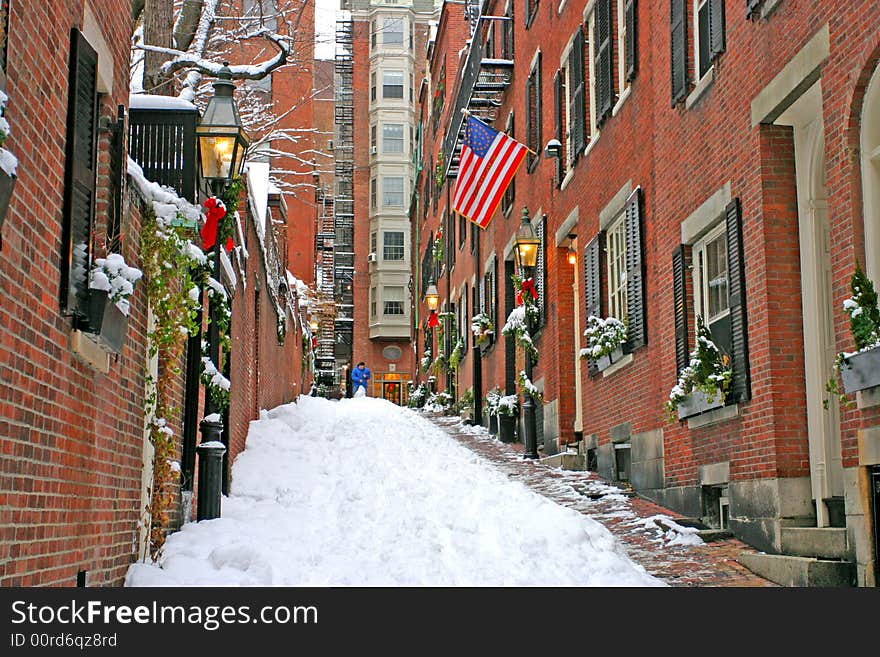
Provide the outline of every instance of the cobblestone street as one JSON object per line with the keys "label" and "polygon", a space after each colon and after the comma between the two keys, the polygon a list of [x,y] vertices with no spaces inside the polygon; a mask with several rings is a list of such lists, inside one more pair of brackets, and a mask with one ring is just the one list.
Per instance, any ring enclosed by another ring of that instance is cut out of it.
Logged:
{"label": "cobblestone street", "polygon": [[511,479],[523,483],[531,489],[561,505],[585,514],[604,525],[624,545],[629,557],[652,574],[672,586],[725,587],[759,587],[776,585],[754,574],[736,561],[738,554],[754,551],[739,540],[731,538],[707,542],[701,545],[676,544],[666,537],[667,532],[656,521],[665,518],[675,520],[679,515],[644,499],[626,494],[617,487],[606,483],[594,473],[569,471],[522,459],[522,443],[505,444],[491,437],[484,428],[462,425],[458,418],[437,416],[430,419],[461,443],[495,465]]}

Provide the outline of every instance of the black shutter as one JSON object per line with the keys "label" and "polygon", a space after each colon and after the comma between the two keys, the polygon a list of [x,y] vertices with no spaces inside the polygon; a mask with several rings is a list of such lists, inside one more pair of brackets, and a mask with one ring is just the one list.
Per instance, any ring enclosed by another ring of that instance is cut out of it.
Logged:
{"label": "black shutter", "polygon": [[70,79],[68,102],[64,208],[63,219],[63,249],[61,300],[62,310],[67,314],[85,315],[88,303],[88,270],[91,264],[92,244],[92,227],[95,210],[97,129],[98,104],[97,99],[97,54],[82,34],[75,28],[71,30]]}
{"label": "black shutter", "polygon": [[597,46],[596,51],[596,85],[597,121],[600,125],[610,113],[613,107],[613,76],[611,0],[598,0],[595,9],[595,30]]}
{"label": "black shutter", "polygon": [[[525,126],[526,132],[525,139],[525,143],[529,148],[533,148],[533,110],[532,106],[534,79],[533,75],[530,74],[526,80],[525,95]],[[533,153],[528,152],[526,157],[529,167],[534,159]]]}
{"label": "black shutter", "polygon": [[[590,316],[602,317],[601,255],[603,250],[604,233],[599,233],[585,246],[584,260],[586,316],[587,321]],[[590,377],[599,373],[594,360],[589,358],[588,365]]]}
{"label": "black shutter", "polygon": [[493,328],[493,333],[491,334],[489,344],[494,344],[497,336],[500,331],[500,327],[498,327],[498,319],[497,315],[498,303],[497,276],[497,256],[493,258],[490,271],[490,307],[491,309],[490,318]]}
{"label": "black shutter", "polygon": [[625,7],[625,28],[626,32],[625,49],[625,78],[627,82],[633,80],[635,76],[637,68],[637,34],[636,11],[636,0],[626,0]]}
{"label": "black shutter", "polygon": [[568,63],[569,71],[570,96],[571,100],[569,113],[570,117],[570,125],[569,129],[573,153],[572,163],[576,162],[586,144],[586,109],[585,98],[584,53],[585,42],[583,29],[579,28],[575,36]]}
{"label": "black shutter", "polygon": [[625,216],[626,259],[627,279],[627,309],[628,333],[627,350],[631,352],[647,344],[645,289],[645,263],[643,255],[643,225],[641,209],[641,189],[637,187],[627,202]]}
{"label": "black shutter", "polygon": [[725,50],[725,13],[723,0],[709,0],[709,27],[710,49],[710,58],[714,59]]}
{"label": "black shutter", "polygon": [[745,274],[742,223],[740,202],[737,197],[726,207],[726,224],[729,284],[729,297],[731,324],[731,351],[733,374],[731,389],[732,401],[745,401],[750,399],[750,382]]}
{"label": "black shutter", "polygon": [[540,313],[537,325],[539,328],[544,326],[548,312],[546,276],[547,268],[547,241],[546,237],[547,229],[547,216],[543,214],[536,228],[536,232],[540,241],[535,273],[536,279],[536,288],[539,296],[537,302]]}
{"label": "black shutter", "polygon": [[671,101],[673,106],[686,96],[688,71],[687,62],[687,35],[686,0],[671,0]]}
{"label": "black shutter", "polygon": [[689,337],[687,291],[687,282],[686,277],[690,267],[690,246],[682,244],[673,253],[673,283],[674,305],[674,321],[676,345],[676,358],[677,374],[689,364]]}
{"label": "black shutter", "polygon": [[[561,144],[565,144],[563,132],[564,93],[563,81],[564,73],[561,69],[555,73],[554,80],[554,111],[555,129],[554,136]],[[564,174],[564,164],[565,152],[562,148],[560,154],[556,159],[556,186],[560,187]]]}

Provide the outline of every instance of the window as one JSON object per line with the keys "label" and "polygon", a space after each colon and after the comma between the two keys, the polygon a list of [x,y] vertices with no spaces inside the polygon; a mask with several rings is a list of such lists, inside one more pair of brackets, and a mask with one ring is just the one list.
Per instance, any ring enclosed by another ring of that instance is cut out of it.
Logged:
{"label": "window", "polygon": [[383,288],[383,298],[384,302],[383,315],[401,316],[404,315],[404,288],[401,286],[388,286]]}
{"label": "window", "polygon": [[372,125],[370,129],[370,139],[371,153],[374,152],[377,146],[377,125]]}
{"label": "window", "polygon": [[92,227],[94,223],[97,167],[98,97],[97,85],[98,55],[80,31],[74,28],[71,32],[70,79],[70,91],[68,95],[67,147],[65,170],[65,192],[63,221],[64,249],[65,256],[62,263],[62,311],[83,318],[87,313],[89,293],[87,275],[92,255],[93,240]]}
{"label": "window", "polygon": [[370,239],[370,253],[377,253],[377,233],[372,231]]}
{"label": "window", "polygon": [[393,177],[387,176],[383,178],[383,207],[403,207],[404,203],[404,181],[403,177]]}
{"label": "window", "polygon": [[714,60],[725,49],[725,31],[724,0],[694,0],[694,36],[695,70],[697,82],[707,74]]}
{"label": "window", "polygon": [[404,75],[402,71],[396,70],[385,70],[383,73],[383,98],[390,99],[404,99],[403,88]]}
{"label": "window", "polygon": [[528,29],[532,23],[537,12],[539,0],[525,0],[525,27]]}
{"label": "window", "polygon": [[547,309],[546,300],[546,267],[547,263],[546,252],[546,240],[547,218],[545,214],[538,222],[536,226],[536,234],[540,241],[536,265],[534,273],[535,287],[538,294],[537,304],[539,311],[538,321],[536,323],[536,328],[540,329],[544,324],[546,320]]}
{"label": "window", "polygon": [[527,164],[529,172],[533,172],[536,168],[540,158],[536,155],[542,151],[541,136],[541,77],[540,73],[541,63],[541,53],[538,52],[529,76],[526,82],[526,146],[531,149],[527,156]]}
{"label": "window", "polygon": [[[496,279],[497,257],[492,259],[488,269],[483,278],[483,284],[481,292],[481,312],[485,313],[489,318],[495,327],[497,324],[497,315],[498,297]],[[487,348],[495,343],[496,334],[491,334],[484,348]]]}
{"label": "window", "polygon": [[383,35],[383,45],[402,46],[404,35],[404,19],[401,17],[392,18],[387,16],[384,20]]}
{"label": "window", "polygon": [[371,22],[371,47],[376,49],[377,45],[377,34],[378,30],[377,25],[377,20],[373,19]]}
{"label": "window", "polygon": [[514,55],[514,9],[513,0],[509,0],[505,10],[504,16],[510,20],[501,21],[501,37],[502,41],[501,48],[501,58],[504,59],[512,60]]}
{"label": "window", "polygon": [[591,134],[595,136],[597,131],[612,112],[615,100],[613,80],[612,0],[597,0],[588,24],[591,58],[590,75],[591,95]]}
{"label": "window", "polygon": [[627,279],[625,218],[623,214],[608,228],[606,235],[607,307],[608,316],[613,317],[625,323],[627,319]]}
{"label": "window", "polygon": [[377,179],[372,177],[370,185],[370,206],[373,211],[377,208]]}
{"label": "window", "polygon": [[463,215],[459,215],[459,235],[458,233],[459,242],[458,247],[462,250],[467,239],[467,218]]}
{"label": "window", "polygon": [[723,224],[719,224],[704,238],[693,246],[694,305],[695,313],[703,318],[712,335],[713,340],[722,352],[729,355],[731,351],[731,339],[727,242]]}
{"label": "window", "polygon": [[466,282],[461,289],[459,299],[459,336],[463,345],[462,354],[467,353],[472,337],[472,332],[470,326],[468,307],[468,288]]}
{"label": "window", "polygon": [[370,316],[375,319],[377,312],[376,289],[377,287],[370,287]]}
{"label": "window", "polygon": [[636,0],[617,0],[618,45],[619,49],[618,62],[618,89],[621,95],[635,76],[636,68]]}
{"label": "window", "polygon": [[383,153],[403,153],[404,149],[404,133],[402,124],[383,124]]}
{"label": "window", "polygon": [[387,261],[402,261],[404,258],[404,232],[400,231],[385,231],[383,234],[383,259]]}
{"label": "window", "polygon": [[[502,213],[506,216],[509,216],[515,201],[515,186],[516,176],[514,175],[511,179],[508,187],[502,197],[501,204]],[[514,114],[512,110],[508,116],[505,132],[510,136],[515,138],[514,132],[515,126]]]}
{"label": "window", "polygon": [[565,171],[572,168],[586,144],[586,114],[584,74],[584,55],[585,41],[582,28],[578,28],[571,41],[566,59],[563,66],[556,74],[554,81],[555,121],[555,137],[562,145],[562,156],[556,160],[557,172],[557,185],[561,184]]}
{"label": "window", "polygon": [[376,72],[372,72],[371,75],[370,93],[370,97],[371,101],[375,101],[377,97],[376,94],[376,88],[377,76]]}

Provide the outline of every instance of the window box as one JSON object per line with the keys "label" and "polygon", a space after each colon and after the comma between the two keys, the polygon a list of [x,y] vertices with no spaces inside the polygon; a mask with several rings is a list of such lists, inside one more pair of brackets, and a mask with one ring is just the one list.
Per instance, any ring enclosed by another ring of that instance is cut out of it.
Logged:
{"label": "window box", "polygon": [[677,404],[677,414],[679,420],[683,420],[717,408],[724,407],[724,402],[723,395],[719,392],[710,400],[708,396],[703,392],[699,390],[695,390],[684,400]]}
{"label": "window box", "polygon": [[515,433],[516,429],[517,417],[512,415],[498,415],[499,433],[499,437],[502,442],[509,443],[515,442],[516,438]]}
{"label": "window box", "polygon": [[619,347],[609,355],[605,355],[598,358],[596,361],[597,370],[600,372],[609,368],[613,364],[620,361],[624,356],[622,347]]}
{"label": "window box", "polygon": [[88,326],[82,330],[94,335],[99,345],[106,351],[113,353],[122,353],[126,334],[128,317],[120,311],[116,303],[109,300],[107,291],[92,289],[89,292]]}
{"label": "window box", "polygon": [[1,230],[7,213],[13,190],[17,177],[10,174],[0,165],[0,230]]}
{"label": "window box", "polygon": [[840,371],[845,392],[850,393],[874,387],[880,385],[880,346],[868,350],[855,353],[842,359]]}

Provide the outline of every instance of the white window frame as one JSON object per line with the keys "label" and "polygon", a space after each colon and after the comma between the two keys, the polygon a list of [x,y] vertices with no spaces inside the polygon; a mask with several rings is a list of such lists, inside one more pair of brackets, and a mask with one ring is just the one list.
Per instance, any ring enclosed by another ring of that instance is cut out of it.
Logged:
{"label": "white window frame", "polygon": [[[724,221],[720,221],[717,225],[712,228],[692,246],[692,268],[695,314],[702,317],[704,324],[708,327],[715,322],[730,315],[730,296],[729,265],[726,254],[726,225]],[[725,265],[727,273],[727,308],[721,312],[711,317],[707,316],[709,304],[709,282],[704,275],[707,250],[708,245],[720,238],[724,242],[725,250]]]}
{"label": "white window frame", "polygon": [[[404,16],[385,16],[382,20],[383,46],[399,47],[403,49],[405,41],[406,23]],[[397,34],[396,32],[389,30],[389,24],[395,22],[400,24],[400,42],[391,42],[387,40],[388,35]]]}
{"label": "white window frame", "polygon": [[591,2],[588,8],[588,14],[585,14],[585,20],[587,25],[589,78],[588,82],[589,90],[589,119],[590,123],[586,151],[599,135],[596,112],[596,82],[595,59],[595,14],[593,10],[594,5]]}
{"label": "white window frame", "polygon": [[377,315],[377,288],[374,286],[370,288],[370,314],[371,318],[375,318]]}
{"label": "white window frame", "polygon": [[617,0],[617,18],[618,28],[617,33],[618,73],[618,95],[619,99],[617,103],[618,106],[623,98],[623,94],[629,89],[631,83],[628,83],[626,79],[626,23],[625,8],[626,0]]}
{"label": "white window frame", "polygon": [[[383,286],[383,316],[392,317],[404,317],[406,313],[405,311],[406,295],[404,286]],[[400,313],[391,313],[387,312],[388,308],[387,303],[400,303]],[[390,289],[401,290],[400,299],[388,299]]]}
{"label": "white window frame", "polygon": [[[401,262],[405,260],[405,243],[406,239],[405,232],[401,230],[391,230],[387,231],[383,231],[383,260],[391,262]],[[388,248],[396,249],[400,248],[400,258],[388,258]],[[400,235],[400,244],[389,244],[388,239],[389,235]]]}
{"label": "white window frame", "polygon": [[605,234],[606,270],[607,274],[606,299],[607,316],[615,318],[625,323],[627,317],[627,249],[625,212],[622,212],[608,227]]}
{"label": "white window frame", "polygon": [[[382,98],[390,100],[405,100],[405,72],[401,69],[382,69]],[[386,87],[391,86],[398,86],[396,85],[390,85],[386,83],[386,75],[391,74],[400,74],[400,96],[386,96]]]}
{"label": "white window frame", "polygon": [[[405,147],[404,124],[400,123],[382,123],[382,152],[390,154],[403,154]],[[398,127],[400,130],[400,135],[399,139],[387,137],[386,129],[390,127]],[[388,143],[399,143],[400,147],[399,150],[392,150],[388,148]]]}
{"label": "white window frame", "polygon": [[[404,207],[404,203],[406,196],[406,191],[405,176],[382,176],[382,208],[400,208]],[[400,203],[388,203],[387,198],[388,190],[386,189],[387,183],[391,180],[400,180]]]}
{"label": "white window frame", "polygon": [[[694,54],[694,83],[697,84],[704,78],[712,74],[714,67],[714,62],[711,62],[711,53],[710,56],[710,64],[704,74],[700,76],[700,50],[701,38],[699,24],[699,10],[702,5],[708,5],[709,0],[693,0],[693,32]],[[709,39],[709,34],[707,33],[704,38]]]}

